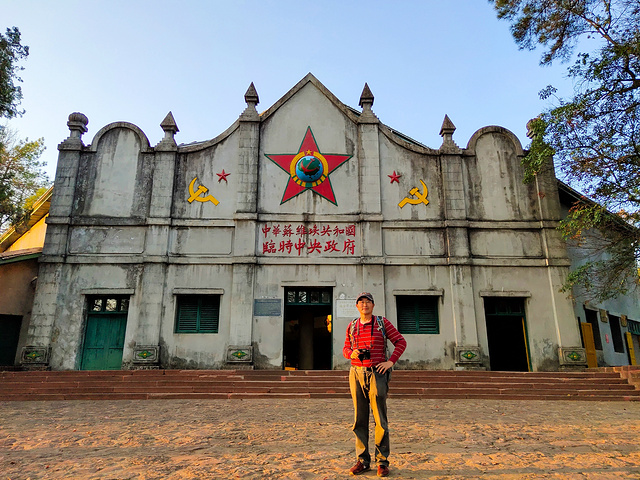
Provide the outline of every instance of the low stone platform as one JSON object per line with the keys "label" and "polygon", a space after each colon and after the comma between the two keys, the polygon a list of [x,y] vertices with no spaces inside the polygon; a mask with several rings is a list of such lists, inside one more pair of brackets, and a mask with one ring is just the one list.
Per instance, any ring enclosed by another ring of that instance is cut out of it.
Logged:
{"label": "low stone platform", "polygon": [[[108,400],[193,399],[304,398],[349,398],[348,371],[198,370],[142,370],[138,371],[68,371],[0,372],[0,401],[46,400]],[[640,390],[618,371],[592,371],[573,373],[547,372],[515,372],[396,370],[392,375],[390,394],[391,398],[454,399],[557,400],[591,400],[598,401],[619,400],[640,401]]]}

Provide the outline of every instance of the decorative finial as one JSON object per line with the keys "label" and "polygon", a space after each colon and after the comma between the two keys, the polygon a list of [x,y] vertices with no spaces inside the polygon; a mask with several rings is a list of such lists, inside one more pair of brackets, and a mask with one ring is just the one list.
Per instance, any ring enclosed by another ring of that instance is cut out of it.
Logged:
{"label": "decorative finial", "polygon": [[526,135],[529,139],[533,140],[533,139],[535,135],[534,126],[536,122],[540,119],[540,116],[539,116],[529,120],[526,125],[527,131]]}
{"label": "decorative finial", "polygon": [[255,88],[255,87],[252,81],[250,85],[244,96],[245,101],[247,104],[245,111],[240,115],[240,120],[252,121],[259,120],[259,115],[256,109],[256,106],[259,102],[259,97]]}
{"label": "decorative finial", "polygon": [[171,111],[170,111],[163,120],[160,125],[163,130],[164,130],[166,135],[168,134],[175,135],[175,133],[179,132],[179,128],[178,128],[174,118]]}
{"label": "decorative finial", "polygon": [[366,109],[365,105],[368,105],[370,110],[374,102],[374,96],[371,91],[366,81],[360,98],[359,105],[361,107]]}
{"label": "decorative finial", "polygon": [[74,112],[69,115],[67,125],[70,131],[69,137],[62,142],[58,147],[59,150],[72,150],[81,149],[84,145],[82,141],[82,135],[87,132],[87,125],[89,121],[85,115],[79,112]]}
{"label": "decorative finial", "polygon": [[374,96],[371,91],[367,83],[366,82],[360,98],[359,105],[363,110],[361,115],[359,119],[359,123],[378,123],[379,121],[377,117],[372,110],[372,106],[374,102]]}
{"label": "decorative finial", "polygon": [[459,148],[452,138],[456,128],[455,126],[446,113],[445,115],[441,129],[440,134],[443,138],[443,142],[440,148],[442,150],[457,151]]}
{"label": "decorative finial", "polygon": [[88,131],[87,126],[89,121],[87,117],[83,114],[79,112],[74,112],[69,115],[67,124],[69,128],[70,132],[70,139],[76,138],[81,140],[82,135]]}
{"label": "decorative finial", "polygon": [[253,103],[255,107],[255,105],[259,104],[259,97],[256,90],[253,82],[252,81],[244,97],[247,104]]}
{"label": "decorative finial", "polygon": [[163,120],[160,125],[163,130],[165,134],[164,138],[160,141],[156,147],[161,151],[166,149],[173,150],[177,145],[174,136],[179,130],[171,111],[170,111]]}

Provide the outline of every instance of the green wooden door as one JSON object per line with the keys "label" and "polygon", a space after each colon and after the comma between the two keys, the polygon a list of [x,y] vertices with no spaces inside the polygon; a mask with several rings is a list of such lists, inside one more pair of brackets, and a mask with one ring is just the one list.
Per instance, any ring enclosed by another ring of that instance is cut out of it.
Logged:
{"label": "green wooden door", "polygon": [[121,369],[127,314],[125,313],[104,313],[102,314],[89,314],[87,320],[87,326],[85,338],[81,369],[86,370],[117,370]]}
{"label": "green wooden door", "polygon": [[15,360],[22,321],[22,317],[14,315],[0,315],[0,365],[5,366],[14,366]]}

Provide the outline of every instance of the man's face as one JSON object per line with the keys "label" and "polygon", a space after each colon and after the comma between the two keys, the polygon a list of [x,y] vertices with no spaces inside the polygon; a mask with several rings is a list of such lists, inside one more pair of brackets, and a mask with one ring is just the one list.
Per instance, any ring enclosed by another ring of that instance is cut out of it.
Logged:
{"label": "man's face", "polygon": [[371,314],[373,310],[374,304],[372,301],[367,298],[362,298],[360,299],[359,299],[356,305],[358,310],[361,314],[367,315]]}

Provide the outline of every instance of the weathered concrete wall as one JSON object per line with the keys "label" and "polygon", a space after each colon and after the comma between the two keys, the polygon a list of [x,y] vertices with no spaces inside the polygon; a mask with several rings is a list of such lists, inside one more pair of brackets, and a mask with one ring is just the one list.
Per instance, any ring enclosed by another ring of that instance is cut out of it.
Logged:
{"label": "weathered concrete wall", "polygon": [[[231,265],[186,263],[169,265],[166,275],[164,293],[162,299],[162,311],[159,342],[162,348],[162,364],[170,368],[220,368],[224,366],[226,350],[236,306],[232,304],[231,299],[233,284],[233,269]],[[221,294],[219,334],[175,334],[176,295],[206,293]],[[251,304],[251,300],[245,300]]]}
{"label": "weathered concrete wall", "polygon": [[[309,82],[304,87],[277,108],[261,123],[259,165],[260,187],[258,193],[258,212],[262,214],[305,214],[327,215],[359,213],[360,197],[362,193],[359,179],[361,166],[357,146],[357,132],[356,127],[343,111],[338,110],[322,91]],[[287,173],[267,158],[264,154],[275,154],[296,153],[309,125],[322,153],[342,153],[353,156],[329,176],[333,189],[337,196],[338,207],[315,194],[301,194],[286,202],[281,204]]]}
{"label": "weathered concrete wall", "polygon": [[[53,325],[51,327],[51,368],[58,370],[80,369],[81,355],[86,325],[86,295],[128,293],[135,299],[135,294],[143,267],[142,265],[114,265],[107,263],[99,264],[75,264],[65,265],[61,268],[58,282],[59,288],[57,292]],[[131,309],[128,316],[125,338],[125,349],[123,361],[130,360],[130,352],[127,354],[127,346],[137,327],[138,319],[138,311]]]}

